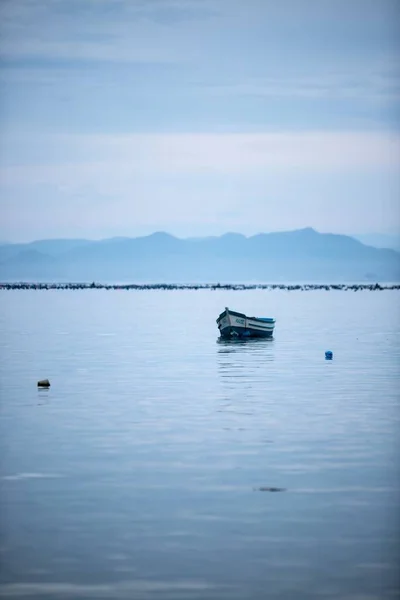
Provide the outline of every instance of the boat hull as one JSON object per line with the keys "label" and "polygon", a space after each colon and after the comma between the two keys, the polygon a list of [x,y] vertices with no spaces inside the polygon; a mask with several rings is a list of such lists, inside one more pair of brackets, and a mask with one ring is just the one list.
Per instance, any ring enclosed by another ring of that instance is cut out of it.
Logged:
{"label": "boat hull", "polygon": [[272,337],[274,331],[275,323],[275,319],[262,319],[254,317],[248,317],[241,313],[237,313],[233,311],[226,310],[217,318],[217,324],[222,338],[250,338],[250,337],[265,338]]}

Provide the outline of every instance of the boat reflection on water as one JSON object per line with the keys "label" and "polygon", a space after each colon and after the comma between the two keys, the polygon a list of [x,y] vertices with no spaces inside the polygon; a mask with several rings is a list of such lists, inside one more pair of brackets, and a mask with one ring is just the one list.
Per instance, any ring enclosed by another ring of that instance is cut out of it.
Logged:
{"label": "boat reflection on water", "polygon": [[217,343],[218,367],[221,377],[235,379],[242,378],[249,382],[254,378],[256,380],[267,376],[267,364],[274,361],[274,338],[268,338],[228,339],[218,338]]}
{"label": "boat reflection on water", "polygon": [[225,338],[221,336],[217,338],[216,342],[219,346],[218,353],[227,353],[242,352],[259,353],[265,351],[267,355],[271,355],[271,350],[273,347],[274,341],[274,337],[264,338],[258,338],[254,337],[244,338]]}
{"label": "boat reflection on water", "polygon": [[275,345],[274,338],[225,339],[219,338],[216,345],[217,349],[217,365],[221,388],[221,394],[217,412],[224,415],[223,429],[253,432],[252,434],[265,438],[265,430],[259,425],[265,421],[266,399],[265,395],[267,391],[270,394],[276,374],[275,357]]}

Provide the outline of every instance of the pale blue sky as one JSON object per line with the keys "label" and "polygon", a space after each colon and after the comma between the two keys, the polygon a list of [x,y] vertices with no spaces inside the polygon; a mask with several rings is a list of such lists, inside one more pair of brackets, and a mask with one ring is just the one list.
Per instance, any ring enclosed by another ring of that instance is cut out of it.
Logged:
{"label": "pale blue sky", "polygon": [[237,231],[247,234],[311,226],[319,230],[346,233],[388,232],[400,231],[400,156],[399,97],[400,3],[394,0],[130,0],[3,0],[0,4],[0,187],[1,209],[0,239],[22,241],[47,237],[101,237],[144,234],[163,229],[183,237]]}

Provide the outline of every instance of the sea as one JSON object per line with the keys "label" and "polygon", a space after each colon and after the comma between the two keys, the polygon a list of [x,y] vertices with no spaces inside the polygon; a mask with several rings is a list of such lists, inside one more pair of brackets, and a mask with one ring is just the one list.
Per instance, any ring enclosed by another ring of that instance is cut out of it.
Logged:
{"label": "sea", "polygon": [[[395,600],[400,592],[400,291],[280,290],[0,290],[0,598],[39,600],[263,600]],[[276,317],[275,338],[241,342],[219,340],[216,319],[226,306],[250,316]],[[38,379],[50,379],[50,389],[37,388]],[[333,360],[324,359],[327,349],[333,352]]]}

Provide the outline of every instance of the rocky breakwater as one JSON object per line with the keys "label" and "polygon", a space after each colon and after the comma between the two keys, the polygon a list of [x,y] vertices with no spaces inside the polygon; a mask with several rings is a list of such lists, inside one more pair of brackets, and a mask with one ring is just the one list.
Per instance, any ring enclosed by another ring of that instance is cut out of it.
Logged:
{"label": "rocky breakwater", "polygon": [[143,284],[114,284],[90,283],[45,283],[23,282],[0,282],[0,290],[68,290],[75,291],[92,289],[103,290],[124,290],[129,291],[152,290],[212,290],[226,290],[233,291],[254,290],[258,289],[267,290],[308,291],[318,290],[333,291],[375,291],[396,290],[400,290],[400,284],[371,284],[367,283],[363,284],[268,284],[261,283],[257,284],[216,284],[212,283],[200,284],[173,284],[165,283]]}

